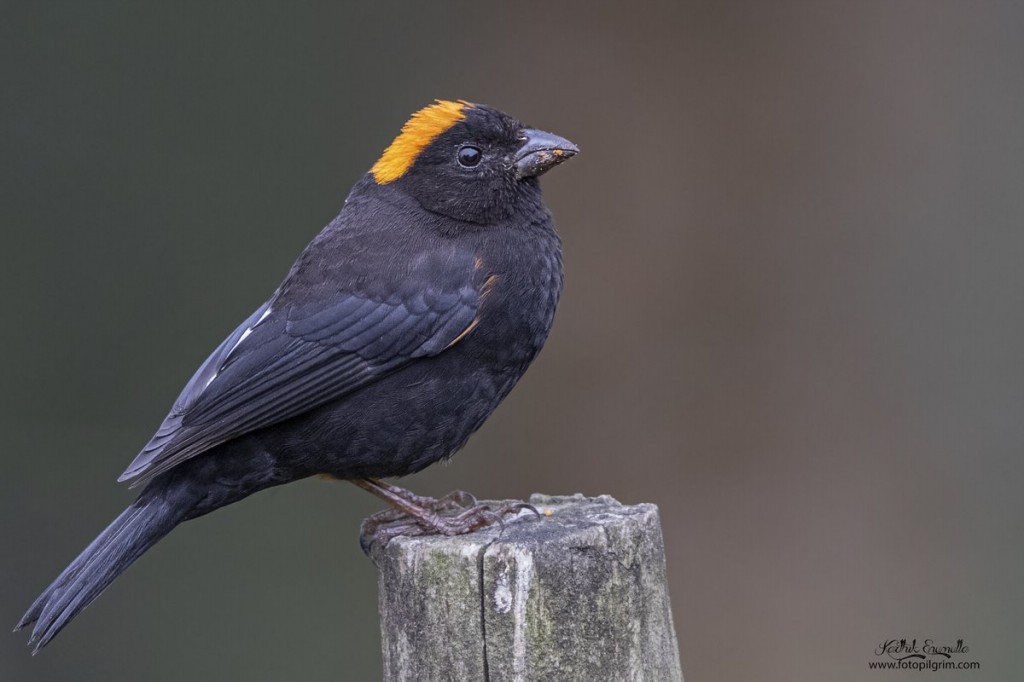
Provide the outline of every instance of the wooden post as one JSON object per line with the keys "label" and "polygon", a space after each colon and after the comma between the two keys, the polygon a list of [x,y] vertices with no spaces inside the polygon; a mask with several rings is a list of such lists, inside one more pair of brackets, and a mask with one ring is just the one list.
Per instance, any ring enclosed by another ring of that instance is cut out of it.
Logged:
{"label": "wooden post", "polygon": [[529,501],[543,514],[539,520],[529,511],[506,523],[504,530],[493,528],[458,537],[397,537],[383,549],[375,542],[370,554],[378,567],[384,677],[385,681],[456,680],[503,682],[538,680],[622,680],[683,681],[666,582],[664,550],[657,508],[651,504],[625,506],[610,497],[553,497],[534,494]]}

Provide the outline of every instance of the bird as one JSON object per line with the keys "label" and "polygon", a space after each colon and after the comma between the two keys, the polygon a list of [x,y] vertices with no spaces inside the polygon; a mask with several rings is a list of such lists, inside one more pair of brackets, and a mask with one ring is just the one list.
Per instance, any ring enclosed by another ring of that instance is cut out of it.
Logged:
{"label": "bird", "polygon": [[217,346],[186,384],[160,426],[118,480],[143,487],[136,500],[87,546],[30,606],[15,630],[33,626],[28,644],[36,654],[140,556],[181,523],[202,516],[267,488],[318,475],[349,481],[387,501],[395,511],[380,513],[373,526],[395,522],[401,532],[458,534],[486,526],[511,510],[487,508],[465,493],[438,499],[421,497],[382,479],[409,475],[456,453],[509,393],[542,348],[551,328],[563,285],[561,242],[539,186],[539,176],[578,153],[578,146],[561,137],[529,126],[493,107],[461,100],[437,100],[414,113],[368,171],[354,184],[337,216],[306,246],[274,293]]}

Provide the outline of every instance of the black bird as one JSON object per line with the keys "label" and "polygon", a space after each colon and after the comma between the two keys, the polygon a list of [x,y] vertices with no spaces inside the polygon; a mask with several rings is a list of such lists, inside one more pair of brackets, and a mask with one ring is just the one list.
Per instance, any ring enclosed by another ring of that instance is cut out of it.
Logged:
{"label": "black bird", "polygon": [[36,653],[134,561],[179,524],[242,499],[262,489],[318,474],[349,480],[391,502],[421,532],[456,534],[487,524],[495,515],[475,505],[463,510],[456,500],[422,498],[378,479],[413,473],[459,450],[514,386],[542,347],[551,327],[563,280],[560,242],[542,198],[537,176],[578,152],[570,141],[526,126],[494,108],[465,102],[439,101],[415,113],[373,167],[352,189],[339,214],[306,247],[274,294],[218,346],[186,385],[165,420],[119,480],[146,484],[138,498],[101,533],[34,602],[17,626],[35,625],[29,643]]}

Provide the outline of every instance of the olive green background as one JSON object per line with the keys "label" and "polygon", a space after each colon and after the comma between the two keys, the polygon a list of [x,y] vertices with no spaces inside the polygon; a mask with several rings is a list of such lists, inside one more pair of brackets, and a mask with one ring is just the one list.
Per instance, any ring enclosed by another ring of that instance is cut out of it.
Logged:
{"label": "olive green background", "polygon": [[[884,638],[965,640],[982,671],[937,673],[942,679],[1003,680],[1021,676],[1024,617],[1024,361],[1024,4],[880,0],[875,2],[531,3],[4,3],[0,32],[0,227],[3,231],[0,440],[1,623],[13,624],[34,597],[134,496],[115,482],[208,351],[266,297],[412,111],[440,96],[489,103],[579,143],[583,154],[543,179],[565,243],[567,285],[552,338],[520,386],[454,462],[404,481],[421,494],[466,488],[483,497],[582,492],[661,506],[683,668],[688,680],[860,680],[914,675],[867,670]],[[0,680],[371,680],[380,677],[375,574],[356,544],[359,521],[380,505],[350,485],[309,480],[267,492],[176,530],[131,569],[40,656],[30,658],[22,635],[0,636]]]}

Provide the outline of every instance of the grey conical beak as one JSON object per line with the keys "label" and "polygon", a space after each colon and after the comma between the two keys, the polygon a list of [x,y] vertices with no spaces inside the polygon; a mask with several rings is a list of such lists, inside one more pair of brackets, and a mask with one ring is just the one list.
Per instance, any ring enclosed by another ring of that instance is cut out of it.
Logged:
{"label": "grey conical beak", "polygon": [[577,146],[571,142],[554,134],[534,129],[526,129],[522,131],[525,141],[516,153],[514,163],[517,178],[521,179],[538,176],[557,165],[577,154],[579,150]]}

